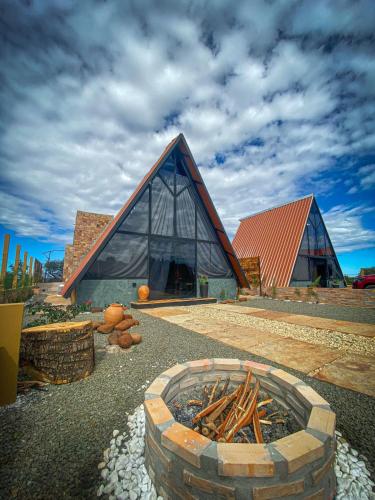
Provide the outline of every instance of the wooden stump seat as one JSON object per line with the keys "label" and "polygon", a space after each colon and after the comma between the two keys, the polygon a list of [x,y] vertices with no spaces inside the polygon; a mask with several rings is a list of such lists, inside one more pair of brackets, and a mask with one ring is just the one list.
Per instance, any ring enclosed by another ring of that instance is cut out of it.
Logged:
{"label": "wooden stump seat", "polygon": [[65,384],[85,378],[92,373],[95,362],[93,329],[91,320],[81,322],[69,322],[49,324],[23,329],[21,336],[20,362],[35,379],[56,384]]}

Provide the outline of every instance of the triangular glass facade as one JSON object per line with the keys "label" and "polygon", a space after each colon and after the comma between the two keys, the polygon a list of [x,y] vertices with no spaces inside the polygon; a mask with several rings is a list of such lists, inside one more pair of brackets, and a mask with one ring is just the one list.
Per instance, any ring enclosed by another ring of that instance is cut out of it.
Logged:
{"label": "triangular glass facade", "polygon": [[203,274],[213,278],[233,278],[233,272],[215,232],[179,149],[175,148],[169,155],[140,193],[130,211],[124,217],[117,229],[86,272],[85,279],[103,279],[148,278],[152,299],[177,296],[184,297],[196,297],[197,277]]}
{"label": "triangular glass facade", "polygon": [[297,285],[305,286],[313,282],[317,282],[321,287],[329,287],[345,280],[336,257],[335,253],[316,202],[314,200],[311,208],[294,269],[291,280],[291,285]]}

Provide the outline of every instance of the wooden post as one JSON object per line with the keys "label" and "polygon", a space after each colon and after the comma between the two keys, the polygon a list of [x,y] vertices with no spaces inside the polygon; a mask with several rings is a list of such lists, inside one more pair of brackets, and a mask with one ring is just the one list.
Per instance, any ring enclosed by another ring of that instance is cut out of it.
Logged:
{"label": "wooden post", "polygon": [[26,250],[24,253],[23,262],[22,273],[21,286],[23,287],[25,286],[25,282],[27,266],[27,261],[28,253]]}
{"label": "wooden post", "polygon": [[77,300],[77,295],[76,288],[74,288],[71,293],[71,304],[76,304]]}
{"label": "wooden post", "polygon": [[13,271],[14,272],[13,277],[12,284],[12,288],[15,289],[18,287],[18,270],[19,266],[20,256],[21,245],[19,244],[17,244],[16,249],[16,253],[14,266]]}
{"label": "wooden post", "polygon": [[0,280],[0,288],[4,289],[5,287],[5,279],[7,270],[8,256],[10,239],[10,235],[5,233],[4,238],[3,248],[2,259],[1,273]]}
{"label": "wooden post", "polygon": [[30,256],[29,261],[29,286],[32,286],[33,284],[33,258],[34,257]]}

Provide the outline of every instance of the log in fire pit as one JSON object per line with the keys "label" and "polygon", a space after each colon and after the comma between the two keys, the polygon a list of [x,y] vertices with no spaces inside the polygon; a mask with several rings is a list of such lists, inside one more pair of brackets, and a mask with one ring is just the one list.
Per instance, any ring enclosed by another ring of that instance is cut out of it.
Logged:
{"label": "log in fire pit", "polygon": [[[176,365],[163,373],[152,383],[145,394],[146,428],[146,468],[158,492],[166,499],[184,498],[193,499],[217,498],[240,499],[301,498],[313,500],[318,499],[330,499],[334,497],[336,484],[333,466],[335,451],[335,416],[327,402],[310,387],[297,378],[280,369],[250,361],[242,361],[235,359],[204,359]],[[174,408],[181,409],[186,398],[186,394],[203,396],[185,403],[196,410],[182,414],[192,415],[191,420],[184,425],[177,421],[179,413]],[[272,440],[277,434],[269,433],[269,427],[284,422],[289,417],[290,426],[284,426],[283,438]],[[283,411],[282,422],[275,421],[272,417],[280,411],[266,410],[267,405],[275,405]],[[285,436],[285,429],[299,429]]]}

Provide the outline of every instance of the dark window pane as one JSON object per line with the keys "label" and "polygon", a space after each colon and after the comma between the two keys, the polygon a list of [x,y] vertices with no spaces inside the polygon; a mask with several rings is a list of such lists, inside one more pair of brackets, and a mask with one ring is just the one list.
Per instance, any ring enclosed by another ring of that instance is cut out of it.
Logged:
{"label": "dark window pane", "polygon": [[182,296],[191,296],[195,295],[196,284],[195,275],[196,271],[195,267],[195,241],[190,242],[176,242],[175,249],[175,281],[174,285],[177,295]]}
{"label": "dark window pane", "polygon": [[310,279],[309,268],[309,261],[307,257],[302,256],[298,256],[296,262],[293,272],[292,281],[309,281]]}
{"label": "dark window pane", "polygon": [[171,263],[173,259],[173,240],[169,239],[151,238],[150,243],[150,297],[153,299],[157,299],[167,297],[168,283],[172,280],[171,271]]}
{"label": "dark window pane", "polygon": [[217,241],[216,235],[215,235],[211,225],[201,211],[200,207],[198,205],[197,208],[197,239],[210,241],[215,242]]}
{"label": "dark window pane", "polygon": [[143,233],[148,233],[149,217],[149,191],[148,187],[142,196],[133,208],[130,213],[120,226],[119,230],[127,231],[131,231]]}
{"label": "dark window pane", "polygon": [[309,248],[309,254],[313,256],[316,255],[316,234],[314,225],[310,222],[308,226],[308,230]]}
{"label": "dark window pane", "polygon": [[166,160],[163,166],[159,171],[159,173],[174,195],[174,182],[175,162],[174,158],[171,154]]}
{"label": "dark window pane", "polygon": [[183,189],[190,184],[190,180],[187,176],[185,169],[181,160],[180,159],[177,161],[176,178],[176,192],[177,194]]}
{"label": "dark window pane", "polygon": [[202,275],[206,275],[210,277],[222,278],[225,277],[232,277],[232,272],[225,258],[219,245],[214,244],[210,243],[204,243],[198,242],[197,252],[198,266],[198,274]]}
{"label": "dark window pane", "polygon": [[106,246],[99,255],[86,274],[86,278],[97,279],[134,278],[138,278],[147,277],[147,252],[148,238],[145,236],[115,233]]}
{"label": "dark window pane", "polygon": [[174,199],[172,195],[161,179],[156,176],[152,183],[152,198],[151,217],[152,233],[155,234],[167,236],[173,236],[173,225]]}
{"label": "dark window pane", "polygon": [[317,253],[317,255],[321,256],[328,255],[326,241],[325,236],[325,232],[323,226],[323,224],[321,224],[317,227],[316,232]]}
{"label": "dark window pane", "polygon": [[176,199],[176,224],[177,236],[195,239],[195,203],[190,193],[190,189],[185,189]]}
{"label": "dark window pane", "polygon": [[306,227],[304,233],[303,238],[301,244],[300,252],[299,253],[304,255],[308,255],[309,251],[308,240],[308,231]]}

